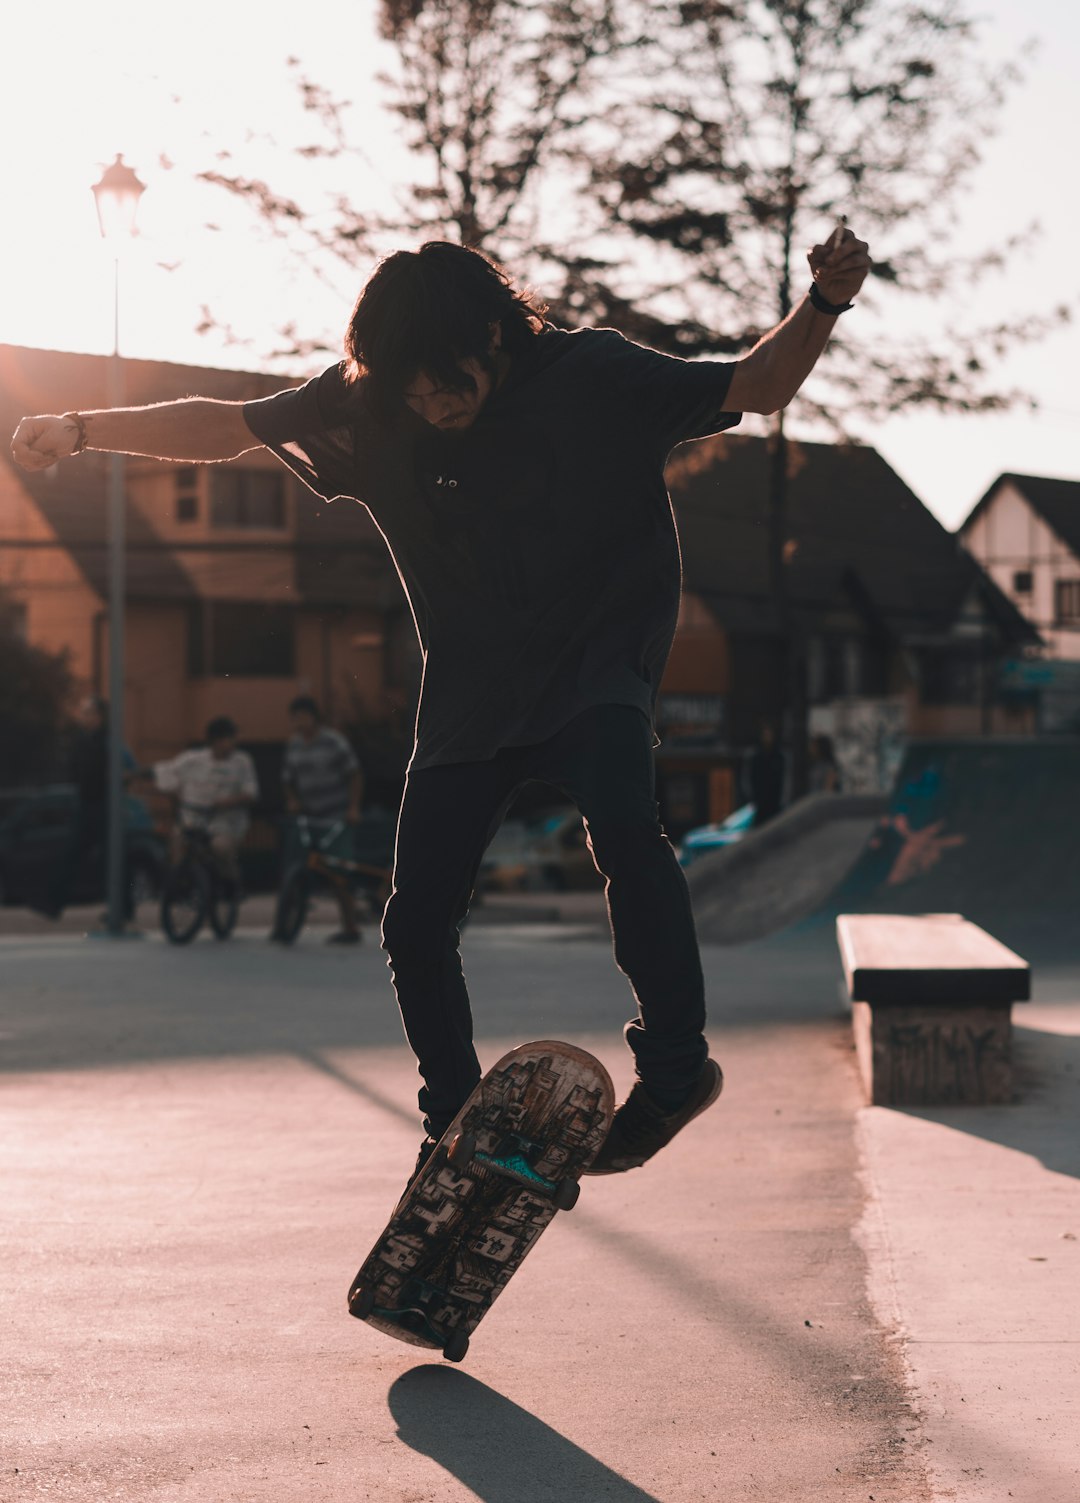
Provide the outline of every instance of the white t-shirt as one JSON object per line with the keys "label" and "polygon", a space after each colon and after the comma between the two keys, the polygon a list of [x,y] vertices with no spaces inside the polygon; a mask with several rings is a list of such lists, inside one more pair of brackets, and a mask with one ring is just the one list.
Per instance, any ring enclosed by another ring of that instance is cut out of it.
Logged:
{"label": "white t-shirt", "polygon": [[236,749],[226,758],[216,758],[208,747],[183,752],[172,760],[154,764],[154,777],[156,786],[178,798],[180,824],[187,828],[206,828],[211,835],[224,835],[240,840],[248,828],[250,814],[246,808],[219,810],[213,808],[217,800],[245,795],[256,799],[258,795],[258,785],[253,761],[248,753]]}

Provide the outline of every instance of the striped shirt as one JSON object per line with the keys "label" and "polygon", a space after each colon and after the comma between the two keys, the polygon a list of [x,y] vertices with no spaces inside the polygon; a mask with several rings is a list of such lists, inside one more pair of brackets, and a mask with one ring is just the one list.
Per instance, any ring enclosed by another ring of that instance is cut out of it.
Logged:
{"label": "striped shirt", "polygon": [[283,783],[296,797],[304,814],[317,819],[345,818],[350,806],[350,780],[360,765],[353,749],[342,733],[326,726],[320,726],[310,741],[299,734],[292,735],[286,745],[282,776]]}

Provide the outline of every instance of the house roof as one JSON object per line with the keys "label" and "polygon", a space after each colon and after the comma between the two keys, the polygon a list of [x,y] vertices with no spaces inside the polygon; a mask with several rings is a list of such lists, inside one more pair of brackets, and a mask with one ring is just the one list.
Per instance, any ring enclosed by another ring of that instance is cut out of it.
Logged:
{"label": "house roof", "polygon": [[[1038,641],[1035,631],[873,448],[792,443],[787,536],[790,546],[789,576],[793,609],[807,626],[851,615],[902,640],[947,633],[975,592],[1008,641]],[[731,631],[773,634],[779,629],[769,583],[767,441],[735,435],[723,435],[676,451],[668,475],[679,523],[686,583]],[[378,609],[401,601],[400,586],[381,538],[365,509],[340,500],[331,506],[302,490],[293,541],[299,600],[326,606],[364,603]],[[98,593],[106,594],[106,513],[108,455],[88,452],[76,462],[33,474],[16,469],[4,445],[4,459]],[[0,421],[10,433],[25,413],[101,408],[108,405],[109,357],[0,345]],[[273,375],[152,361],[124,360],[126,402],[136,405],[197,395],[237,401],[263,396],[296,383]],[[128,504],[128,591],[132,598],[191,599],[197,592],[175,549],[158,535],[139,509]],[[1045,481],[1040,485],[1079,488],[1076,483]]]}
{"label": "house roof", "polygon": [[[330,506],[304,490],[296,510],[296,531],[288,546],[295,552],[295,575],[300,601],[315,604],[380,603],[394,577],[382,541],[363,507]],[[15,466],[4,444],[4,460],[94,589],[103,596],[107,593],[107,496],[109,455],[93,452],[47,471],[27,472]],[[0,344],[0,423],[9,435],[24,414],[99,409],[109,406],[109,357],[54,351]],[[264,374],[125,358],[123,365],[125,403],[141,405],[195,395],[235,401],[257,398],[296,384],[294,379]],[[198,593],[182,562],[182,551],[158,534],[141,510],[129,501],[126,510],[127,594],[134,599],[189,599]],[[244,550],[269,546],[253,539]]]}
{"label": "house roof", "polygon": [[[1038,641],[1037,633],[953,536],[940,524],[877,452],[868,447],[791,442],[786,537],[788,581],[793,612],[807,630],[850,615],[902,642],[947,635],[971,602],[973,591],[1008,642]],[[767,440],[728,434],[677,451],[669,468],[669,481],[680,531],[686,584],[731,631],[770,635],[780,628],[769,582],[769,457]]]}
{"label": "house roof", "polygon": [[1004,486],[1010,484],[1019,490],[1032,507],[1076,556],[1080,557],[1080,481],[1027,475],[1005,472],[999,476],[975,505],[958,530],[962,536]]}

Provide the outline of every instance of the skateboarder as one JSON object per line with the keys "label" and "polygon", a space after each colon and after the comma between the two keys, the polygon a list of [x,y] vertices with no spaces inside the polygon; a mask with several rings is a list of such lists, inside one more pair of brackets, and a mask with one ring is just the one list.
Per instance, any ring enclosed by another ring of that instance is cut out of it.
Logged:
{"label": "skateboarder", "polygon": [[357,300],[345,336],[345,359],[302,387],[244,404],[192,398],[150,407],[25,418],[16,433],[12,452],[27,468],[42,468],[85,448],[116,450],[186,463],[226,460],[264,443],[323,498],[350,497],[367,506],[388,543],[410,602],[424,657],[423,688],[398,830],[394,883],[382,936],[408,1039],[419,1061],[424,1132],[418,1168],[480,1078],[458,939],[482,855],[519,786],[536,778],[562,791],[581,810],[595,864],[605,877],[616,962],[632,984],[638,1012],[625,1029],[638,1078],[590,1172],[616,1173],[646,1162],[719,1095],[723,1076],[707,1051],[703,979],[686,881],[660,824],[655,797],[652,712],[678,616],[681,560],[662,471],[673,446],[732,427],[742,412],[773,413],[793,399],[869,270],[868,248],[846,229],[809,251],[812,288],[787,318],[738,361],[691,363],[641,347],[611,330],[559,330],[544,322],[544,306],[479,253],[441,241],[381,261]]}

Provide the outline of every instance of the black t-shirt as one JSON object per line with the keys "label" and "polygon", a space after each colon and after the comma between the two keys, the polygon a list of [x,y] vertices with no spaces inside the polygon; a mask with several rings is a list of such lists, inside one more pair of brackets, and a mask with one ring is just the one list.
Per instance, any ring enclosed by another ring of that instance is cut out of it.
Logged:
{"label": "black t-shirt", "polygon": [[562,331],[547,327],[513,363],[469,429],[446,434],[405,409],[395,421],[378,420],[360,381],[348,384],[339,365],[297,389],[245,404],[244,416],[253,433],[323,498],[352,497],[366,506],[387,542],[410,603],[425,662],[412,768],[491,758],[503,747],[544,741],[585,708],[604,703],[635,705],[651,718],[677,620],[681,575],[678,541],[663,471],[674,445],[732,427],[740,416],[722,411],[733,366],[714,362],[692,363],[641,347],[610,330]]}

